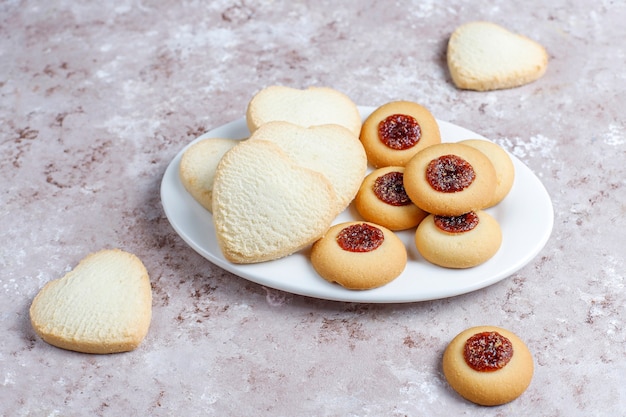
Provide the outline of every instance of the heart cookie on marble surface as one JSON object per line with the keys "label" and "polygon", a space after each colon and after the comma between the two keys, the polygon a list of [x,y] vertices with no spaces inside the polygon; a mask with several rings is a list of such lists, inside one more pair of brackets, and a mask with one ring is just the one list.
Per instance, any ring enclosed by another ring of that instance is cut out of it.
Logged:
{"label": "heart cookie on marble surface", "polygon": [[102,354],[123,352],[135,349],[147,334],[151,319],[152,299],[151,287],[147,271],[142,262],[134,255],[118,249],[110,249],[92,253],[79,262],[77,266],[61,278],[48,282],[35,297],[30,308],[31,323],[36,333],[47,343],[64,349],[87,353]]}
{"label": "heart cookie on marble surface", "polygon": [[452,34],[448,42],[447,55],[447,62],[452,79],[457,88],[484,91],[517,87],[534,81],[543,76],[547,68],[548,56],[544,47],[533,40],[521,35],[512,32],[494,23],[481,21],[467,23],[458,27]]}
{"label": "heart cookie on marble surface", "polygon": [[308,246],[325,233],[336,214],[338,199],[333,186],[329,179],[321,173],[295,163],[276,143],[260,139],[243,141],[225,154],[218,165],[213,186],[212,211],[217,241],[224,256],[230,262],[243,264],[261,262],[282,258]]}

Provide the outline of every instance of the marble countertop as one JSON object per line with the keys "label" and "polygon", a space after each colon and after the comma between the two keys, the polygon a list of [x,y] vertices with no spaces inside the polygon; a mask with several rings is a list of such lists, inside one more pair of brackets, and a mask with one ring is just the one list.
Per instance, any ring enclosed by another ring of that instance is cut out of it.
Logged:
{"label": "marble countertop", "polygon": [[[123,0],[107,3],[94,2],[11,0],[0,3],[0,228],[2,235],[0,266],[0,416],[214,415],[218,416],[592,416],[619,415],[626,407],[626,294],[625,287],[626,219],[626,118],[626,3],[619,1],[421,1],[388,3],[368,1],[171,1]],[[504,146],[534,172],[552,196],[555,229],[544,248],[527,266],[497,284],[453,298],[403,304],[369,304],[328,301],[291,294],[252,283],[214,266],[185,244],[167,221],[160,199],[160,183],[167,165],[186,144],[204,132],[243,116],[249,98],[262,87],[275,84],[301,88],[313,85],[330,86],[347,94],[359,105],[377,106],[399,98],[423,103],[439,118],[478,132]],[[138,255],[149,271],[153,289],[153,315],[149,334],[136,351],[100,356],[60,350],[38,339],[30,325],[28,311],[32,299],[46,282],[61,277],[88,253],[115,246]],[[535,359],[535,375],[529,388],[517,401],[487,409],[462,400],[447,384],[441,370],[441,354],[452,337],[466,328],[484,323],[508,328],[526,341]],[[445,62],[446,41],[457,25],[474,20],[490,20],[542,43],[550,55],[548,71],[542,79],[517,89],[486,92],[461,91],[453,86]]]}

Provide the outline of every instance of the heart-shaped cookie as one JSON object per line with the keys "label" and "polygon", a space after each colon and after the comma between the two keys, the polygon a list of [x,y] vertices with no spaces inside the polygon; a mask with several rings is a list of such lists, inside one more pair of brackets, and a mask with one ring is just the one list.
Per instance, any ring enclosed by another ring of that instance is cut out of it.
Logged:
{"label": "heart-shaped cookie", "polygon": [[246,119],[249,130],[253,133],[262,124],[272,121],[286,121],[304,127],[328,124],[337,124],[345,127],[358,137],[361,127],[362,120],[357,106],[348,96],[334,89],[327,87],[311,87],[304,89],[299,89],[283,86],[269,86],[256,93],[250,101],[247,108]]}
{"label": "heart-shaped cookie", "polygon": [[328,228],[335,216],[338,202],[332,183],[321,173],[301,166],[288,157],[277,144],[263,139],[242,141],[225,154],[218,164],[213,185],[213,198],[212,202],[213,220],[218,243],[225,258],[234,263],[252,263],[273,260],[292,254],[317,240]]}
{"label": "heart-shaped cookie", "polygon": [[544,47],[538,43],[524,36],[512,32],[494,23],[480,21],[465,24],[457,28],[452,34],[448,42],[447,61],[452,79],[457,88],[483,91],[510,88],[520,86],[535,81],[543,75],[547,68],[548,56]]}
{"label": "heart-shaped cookie", "polygon": [[123,352],[135,349],[147,334],[151,319],[152,299],[151,288],[148,273],[142,262],[134,255],[118,249],[110,249],[93,253],[82,259],[76,267],[61,278],[48,282],[35,297],[30,308],[30,317],[33,328],[42,339],[50,344],[61,348],[80,352],[101,354]]}
{"label": "heart-shaped cookie", "polygon": [[211,213],[211,210],[213,182],[216,168],[222,156],[240,141],[226,138],[206,138],[195,143],[185,150],[181,158],[179,168],[179,177],[183,186],[195,200]]}
{"label": "heart-shaped cookie", "polygon": [[323,125],[306,128],[286,122],[275,121],[264,124],[251,135],[250,140],[262,139],[275,143],[295,162],[302,166],[324,174],[332,183],[338,199],[337,214],[344,210],[354,198],[361,184],[367,169],[367,157],[361,141],[344,127],[337,125]]}

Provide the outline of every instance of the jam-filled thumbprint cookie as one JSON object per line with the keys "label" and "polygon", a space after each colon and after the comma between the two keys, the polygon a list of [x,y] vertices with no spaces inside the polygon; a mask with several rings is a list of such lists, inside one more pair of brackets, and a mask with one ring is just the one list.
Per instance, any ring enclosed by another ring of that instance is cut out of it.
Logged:
{"label": "jam-filled thumbprint cookie", "polygon": [[448,216],[454,216],[485,208],[491,203],[496,187],[496,174],[494,166],[484,153],[473,147],[457,143],[441,143],[425,148],[414,156],[405,166],[404,181],[405,189],[410,199],[419,207],[425,211],[434,214]]}
{"label": "jam-filled thumbprint cookie", "polygon": [[429,214],[418,226],[415,233],[415,245],[420,254],[428,261],[439,266],[449,268],[468,268],[476,266],[485,262],[494,256],[500,248],[502,240],[502,234],[500,226],[496,219],[484,211],[480,210],[476,212],[472,211],[458,216],[444,216]]}
{"label": "jam-filled thumbprint cookie", "polygon": [[393,101],[380,106],[367,117],[363,124],[360,135],[360,139],[366,152],[370,164],[377,168],[388,166],[404,166],[417,152],[431,145],[441,142],[440,130],[437,121],[427,108],[419,104],[409,101]]}
{"label": "jam-filled thumbprint cookie", "polygon": [[407,263],[407,251],[403,243],[393,232],[386,228],[370,222],[355,221],[337,224],[331,227],[325,235],[313,244],[311,251],[311,263],[320,276],[329,282],[336,283],[348,289],[361,290],[370,289],[382,286],[390,282],[399,276],[405,268]]}
{"label": "jam-filled thumbprint cookie", "polygon": [[356,210],[366,220],[388,228],[393,231],[404,230],[417,226],[428,214],[413,203],[405,192],[403,181],[404,167],[389,166],[377,169],[366,176],[361,185],[354,200]]}
{"label": "jam-filled thumbprint cookie", "polygon": [[447,381],[456,392],[466,399],[477,404],[487,406],[495,406],[505,404],[518,398],[529,386],[533,376],[534,370],[533,358],[526,344],[515,334],[505,329],[494,326],[478,326],[467,329],[456,336],[448,345],[443,355],[443,372]]}

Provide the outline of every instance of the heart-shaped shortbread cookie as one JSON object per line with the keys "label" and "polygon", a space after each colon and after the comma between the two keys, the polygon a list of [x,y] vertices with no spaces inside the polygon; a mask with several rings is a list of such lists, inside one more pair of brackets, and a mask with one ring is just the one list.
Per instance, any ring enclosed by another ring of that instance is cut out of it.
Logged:
{"label": "heart-shaped shortbread cookie", "polygon": [[250,263],[274,260],[291,254],[314,242],[327,230],[335,216],[338,202],[332,183],[321,173],[299,165],[287,156],[276,143],[259,139],[243,141],[225,154],[218,165],[213,186],[213,220],[218,243],[225,258],[233,263]]}
{"label": "heart-shaped shortbread cookie", "polygon": [[488,22],[471,22],[458,27],[452,34],[448,43],[447,58],[448,65],[453,82],[458,88],[483,91],[510,88],[520,86],[535,81],[545,73],[548,61],[548,56],[544,47],[538,43],[524,36],[513,33],[498,25]]}
{"label": "heart-shaped shortbread cookie", "polygon": [[72,270],[61,278],[49,282],[44,286],[33,300],[30,310],[31,323],[35,331],[42,339],[50,344],[61,348],[80,352],[101,354],[129,351],[135,349],[147,334],[151,319],[152,299],[151,288],[148,273],[142,262],[134,255],[118,249],[101,251],[88,255]]}
{"label": "heart-shaped shortbread cookie", "polygon": [[192,196],[197,201],[207,210],[211,212],[213,182],[216,168],[222,156],[229,150],[239,142],[240,140],[224,138],[207,138],[196,142],[186,149],[181,158],[179,168],[179,177],[184,187]]}
{"label": "heart-shaped shortbread cookie", "polygon": [[286,121],[304,127],[328,124],[337,124],[348,128],[357,138],[361,128],[362,120],[357,106],[348,96],[334,89],[327,87],[310,87],[306,89],[299,89],[283,86],[269,86],[258,92],[250,101],[247,108],[246,117],[248,128],[252,133],[263,124],[272,121]]}
{"label": "heart-shaped shortbread cookie", "polygon": [[324,174],[331,182],[335,190],[339,204],[336,211],[337,214],[344,210],[354,198],[362,182],[367,169],[367,157],[361,141],[344,127],[337,125],[323,125],[306,128],[286,122],[267,122],[252,134],[251,140],[261,139],[276,143],[293,161],[302,166]]}

